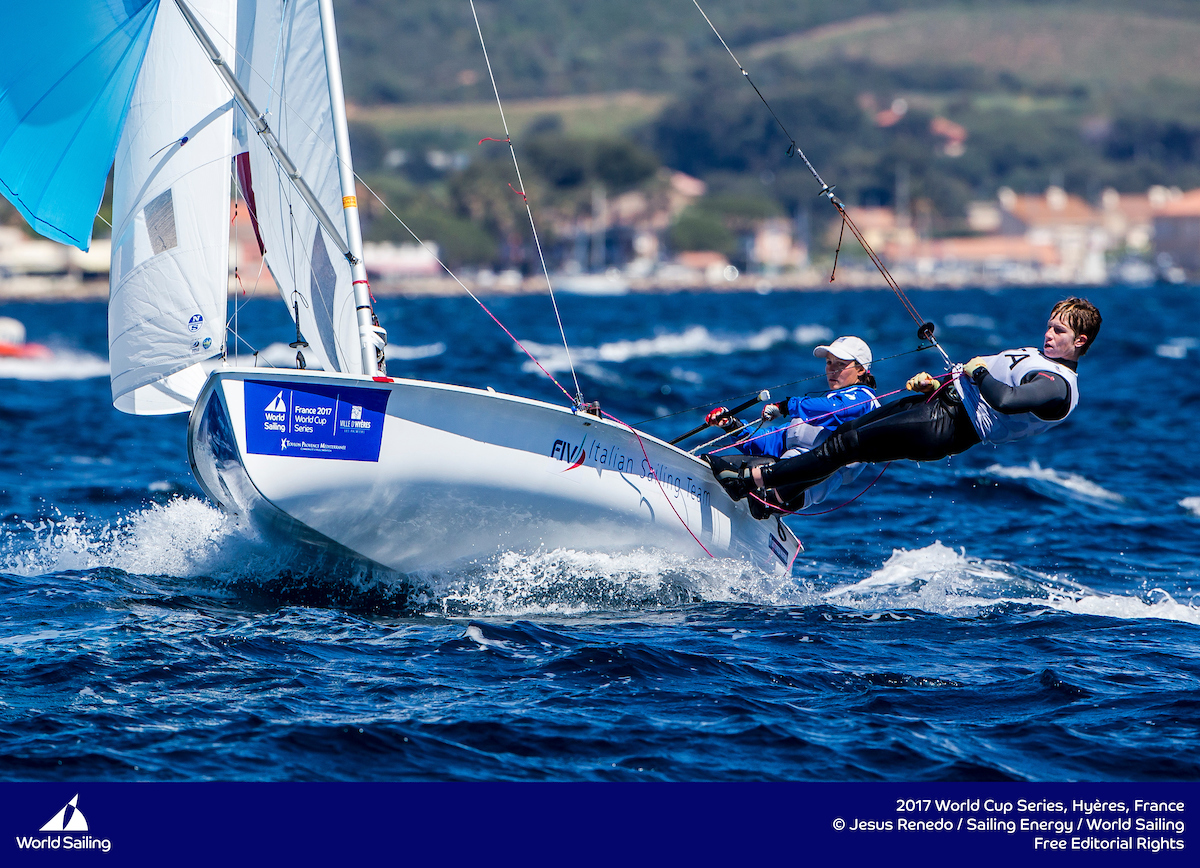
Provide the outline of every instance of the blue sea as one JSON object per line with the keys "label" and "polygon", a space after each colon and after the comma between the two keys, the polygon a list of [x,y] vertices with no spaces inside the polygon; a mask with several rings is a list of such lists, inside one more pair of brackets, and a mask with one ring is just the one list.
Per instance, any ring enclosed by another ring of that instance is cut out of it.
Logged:
{"label": "blue sea", "polygon": [[[1200,781],[1200,449],[1200,287],[1115,287],[1083,291],[1106,317],[1096,346],[1080,363],[1081,401],[1068,423],[1036,439],[927,464],[895,463],[856,501],[857,487],[827,503],[827,514],[786,519],[806,547],[789,576],[768,576],[741,562],[631,550],[599,556],[568,550],[505,554],[452,571],[409,576],[365,572],[352,564],[309,563],[216,509],[201,493],[187,466],[185,417],[131,418],[110,407],[105,305],[86,302],[0,305],[56,354],[49,361],[0,361],[0,773],[2,781]],[[620,419],[668,439],[701,423],[705,410],[767,387],[776,399],[822,389],[822,364],[811,348],[843,333],[870,341],[881,393],[899,389],[916,370],[942,371],[939,355],[918,349],[914,323],[888,291],[784,292],[558,297],[583,394]],[[388,299],[378,305],[390,342],[389,372],[561,401],[563,396],[470,298]],[[1038,345],[1058,288],[910,292],[955,361],[1017,345]],[[488,298],[489,308],[569,388],[574,388],[548,297]],[[287,364],[294,332],[278,300],[237,298],[240,350]]]}

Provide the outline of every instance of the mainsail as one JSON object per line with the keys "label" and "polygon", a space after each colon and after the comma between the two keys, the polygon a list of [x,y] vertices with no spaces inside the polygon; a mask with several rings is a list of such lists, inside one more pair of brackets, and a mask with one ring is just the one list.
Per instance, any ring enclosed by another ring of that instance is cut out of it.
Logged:
{"label": "mainsail", "polygon": [[[279,164],[243,117],[237,125],[239,148],[248,153],[248,160],[239,156],[239,174],[244,198],[253,204],[253,215],[268,265],[289,311],[298,312],[300,329],[311,346],[304,355],[327,370],[363,374],[351,270],[336,241],[321,227]],[[237,77],[329,215],[341,215],[343,202],[339,181],[331,105],[318,0],[264,0],[240,5],[238,27]]]}
{"label": "mainsail", "polygon": [[4,26],[0,30],[0,189],[40,235],[86,250],[90,244],[93,222],[104,192],[105,182],[159,4],[157,0],[44,0],[4,4]]}
{"label": "mainsail", "polygon": [[[206,377],[205,362],[223,354],[227,298],[233,107],[230,95],[173,3],[162,3],[134,94],[114,167],[112,268],[109,313],[110,357],[114,406],[125,412],[150,415],[190,411]],[[210,32],[230,42],[235,38],[236,0],[193,0],[191,6]]]}

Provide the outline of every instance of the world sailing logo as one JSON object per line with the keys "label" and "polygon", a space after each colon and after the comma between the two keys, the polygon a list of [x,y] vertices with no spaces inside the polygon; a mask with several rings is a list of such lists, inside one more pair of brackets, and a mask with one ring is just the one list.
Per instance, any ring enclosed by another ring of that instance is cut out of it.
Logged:
{"label": "world sailing logo", "polygon": [[282,391],[280,391],[271,403],[265,408],[265,412],[274,413],[284,413],[288,410],[282,398]]}
{"label": "world sailing logo", "polygon": [[46,832],[79,831],[88,831],[88,825],[84,814],[77,808],[78,794],[76,794],[57,814],[41,827],[40,831]]}
{"label": "world sailing logo", "polygon": [[77,836],[62,833],[89,832],[89,826],[85,816],[78,806],[79,795],[77,794],[38,830],[45,833],[61,833],[42,836],[19,836],[15,839],[19,850],[99,850],[107,854],[111,850],[112,842],[108,838],[100,839],[87,835]]}

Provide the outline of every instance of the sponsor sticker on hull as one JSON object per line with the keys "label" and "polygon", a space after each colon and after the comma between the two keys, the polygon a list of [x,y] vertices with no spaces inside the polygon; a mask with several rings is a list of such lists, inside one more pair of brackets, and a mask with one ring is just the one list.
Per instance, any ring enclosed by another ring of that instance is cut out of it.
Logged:
{"label": "sponsor sticker on hull", "polygon": [[279,384],[247,380],[245,384],[245,419],[247,448],[250,453],[257,454],[375,462],[379,458],[389,390],[309,383],[295,388]]}

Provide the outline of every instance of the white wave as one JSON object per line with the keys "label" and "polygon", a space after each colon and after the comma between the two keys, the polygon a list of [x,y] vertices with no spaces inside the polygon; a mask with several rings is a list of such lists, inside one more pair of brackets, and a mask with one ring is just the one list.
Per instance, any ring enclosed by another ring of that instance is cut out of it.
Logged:
{"label": "white wave", "polygon": [[1117,504],[1126,501],[1122,495],[1109,491],[1085,478],[1076,474],[1059,472],[1051,468],[1042,468],[1035,459],[1027,466],[1006,467],[998,464],[990,465],[983,473],[994,477],[1030,481],[1036,483],[1033,487],[1043,493],[1053,496],[1056,490],[1065,490],[1094,502],[1110,504]]}
{"label": "white wave", "polygon": [[[815,597],[788,577],[768,575],[741,561],[692,557],[644,550],[612,554],[559,550],[529,554],[503,553],[485,562],[405,578],[383,570],[365,571],[344,563],[321,575],[363,586],[408,581],[417,607],[456,616],[562,614],[669,608],[700,601],[732,601],[771,605],[793,605],[817,602]],[[278,576],[280,570],[310,567],[310,557],[261,537],[242,522],[198,499],[178,497],[163,505],[150,505],[112,523],[98,524],[70,517],[26,525],[24,532],[7,533],[0,543],[0,572],[26,576],[110,568],[141,576],[164,576],[182,579],[203,578],[249,585]]]}
{"label": "white wave", "polygon": [[[303,352],[304,348],[295,348],[286,343],[280,342],[274,342],[254,353],[247,353],[231,356],[228,363],[235,366],[254,367],[264,367],[295,368],[297,351]],[[306,363],[308,368],[312,370],[323,370],[322,366],[314,359],[310,359],[306,353]]]}
{"label": "white wave", "polygon": [[1179,501],[1179,505],[1193,514],[1200,517],[1200,497],[1188,497]]}
{"label": "white wave", "polygon": [[773,605],[796,605],[816,602],[816,597],[789,577],[768,575],[743,562],[729,559],[698,559],[675,554],[640,549],[622,553],[601,553],[559,549],[529,554],[507,552],[487,561],[463,569],[415,576],[423,586],[426,605],[454,616],[485,614],[518,617],[549,614],[568,615],[631,609],[644,610],[703,601],[726,601]]}
{"label": "white wave", "polygon": [[399,345],[388,343],[385,349],[385,357],[390,360],[413,360],[436,357],[445,353],[447,348],[445,343],[440,341],[432,344],[420,345]]}
{"label": "white wave", "polygon": [[27,525],[23,540],[10,533],[0,553],[0,570],[21,575],[102,568],[114,568],[142,575],[165,575],[178,577],[207,576],[247,569],[253,552],[269,553],[255,533],[239,523],[238,518],[225,514],[199,499],[179,497],[163,505],[153,504],[112,524],[96,525],[71,517]]}
{"label": "white wave", "polygon": [[937,542],[920,550],[895,550],[889,559],[868,577],[856,583],[826,591],[822,598],[833,604],[873,612],[883,609],[908,608],[959,617],[1001,604],[1031,604],[1053,610],[1126,619],[1156,618],[1200,625],[1200,609],[1177,602],[1163,589],[1154,589],[1141,596],[1107,594],[1058,576],[1048,576],[1003,562],[978,560]]}
{"label": "white wave", "polygon": [[996,321],[990,317],[967,313],[947,315],[944,320],[946,326],[956,328],[973,328],[990,331],[996,329]]}
{"label": "white wave", "polygon": [[834,338],[834,333],[825,326],[817,325],[802,325],[793,330],[792,339],[796,344],[812,346],[829,342]]}
{"label": "white wave", "polygon": [[[570,355],[577,365],[584,363],[622,363],[635,359],[657,357],[690,357],[708,355],[727,355],[738,352],[762,352],[789,341],[812,345],[832,337],[832,332],[822,326],[802,326],[791,332],[780,326],[772,326],[750,334],[724,336],[716,334],[697,324],[680,332],[659,334],[653,337],[604,343],[596,347],[572,347]],[[566,350],[560,345],[522,341],[525,346],[548,371],[562,371],[570,369]],[[535,373],[538,368],[531,362],[526,362],[523,369]]]}
{"label": "white wave", "polygon": [[[295,368],[297,349],[286,343],[274,342],[259,350],[257,354],[244,354],[232,357],[229,363],[234,365],[288,368]],[[441,341],[432,344],[420,345],[408,345],[386,344],[385,355],[387,359],[405,361],[435,357],[447,352],[447,345]],[[322,370],[320,364],[306,352],[305,354],[307,366],[309,370]]]}
{"label": "white wave", "polygon": [[0,357],[0,379],[14,379],[36,381],[51,381],[74,380],[108,377],[110,373],[110,366],[107,360],[89,353],[64,350],[58,350],[49,358],[28,359]]}
{"label": "white wave", "polygon": [[1187,357],[1188,351],[1200,347],[1200,340],[1192,337],[1178,337],[1169,339],[1166,343],[1156,346],[1156,356],[1173,359],[1183,359]]}

